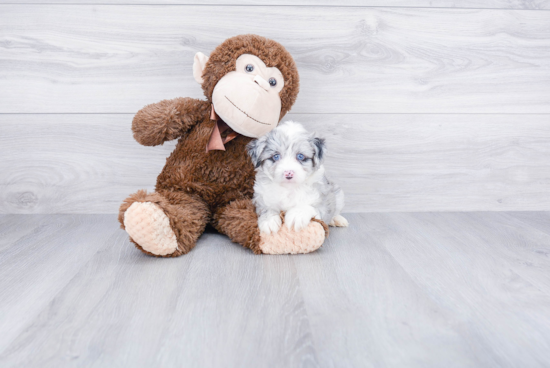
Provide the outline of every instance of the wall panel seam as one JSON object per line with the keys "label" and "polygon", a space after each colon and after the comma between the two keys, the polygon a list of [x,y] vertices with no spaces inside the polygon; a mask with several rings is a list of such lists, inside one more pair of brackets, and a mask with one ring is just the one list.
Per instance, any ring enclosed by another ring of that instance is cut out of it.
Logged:
{"label": "wall panel seam", "polygon": [[80,6],[178,6],[211,7],[283,7],[296,8],[300,7],[307,8],[355,8],[366,9],[370,8],[383,9],[413,9],[456,10],[496,10],[519,11],[550,11],[550,9],[533,9],[511,8],[484,8],[462,7],[441,7],[389,6],[379,6],[339,5],[304,5],[273,4],[269,5],[249,4],[147,4],[125,3],[114,4],[110,3],[57,3],[54,2],[50,3],[6,3],[0,4],[0,6],[6,6],[13,5],[22,6],[30,5],[32,6],[41,5]]}

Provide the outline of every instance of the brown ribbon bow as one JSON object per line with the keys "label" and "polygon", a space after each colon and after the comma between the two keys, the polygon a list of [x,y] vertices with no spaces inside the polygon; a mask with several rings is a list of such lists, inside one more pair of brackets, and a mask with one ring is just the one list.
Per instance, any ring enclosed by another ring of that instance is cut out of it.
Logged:
{"label": "brown ribbon bow", "polygon": [[[214,105],[212,104],[210,120],[215,120],[216,122],[213,129],[206,147],[206,152],[213,150],[221,150],[225,151],[225,144],[234,139],[238,136],[238,133],[232,130],[224,121],[219,118],[214,109]],[[230,129],[230,131],[223,139],[221,134]]]}

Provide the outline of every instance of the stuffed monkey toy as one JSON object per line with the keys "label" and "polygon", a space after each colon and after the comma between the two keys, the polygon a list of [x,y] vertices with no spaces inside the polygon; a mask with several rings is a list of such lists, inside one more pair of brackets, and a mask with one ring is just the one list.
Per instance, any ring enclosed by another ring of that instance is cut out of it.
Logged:
{"label": "stuffed monkey toy", "polygon": [[307,227],[298,232],[283,226],[278,233],[267,235],[259,231],[255,209],[252,200],[255,171],[245,147],[253,139],[262,136],[275,127],[295,102],[299,88],[299,77],[294,60],[284,47],[275,41],[254,35],[241,35],[226,40],[213,51],[209,57],[199,52],[194,57],[193,76],[203,89],[206,99],[178,98],[149,105],[140,110],[133,119],[132,128],[136,140],[144,146],[154,146],[178,138],[178,143],[157,179],[155,192],[149,193],[141,190],[127,198],[120,207],[119,221],[138,249],[151,256],[172,257],[188,253],[194,246],[208,223],[212,224],[218,231],[257,254],[284,254],[307,253],[318,249],[325,240],[327,225],[314,218]]}

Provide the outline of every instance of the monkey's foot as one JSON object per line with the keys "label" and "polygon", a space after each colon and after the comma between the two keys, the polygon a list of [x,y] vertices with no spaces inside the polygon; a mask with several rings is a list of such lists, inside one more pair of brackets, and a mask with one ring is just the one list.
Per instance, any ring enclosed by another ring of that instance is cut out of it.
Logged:
{"label": "monkey's foot", "polygon": [[299,231],[290,230],[285,226],[281,226],[278,232],[269,234],[261,233],[259,246],[262,252],[266,254],[290,254],[309,253],[314,251],[321,247],[328,232],[328,228],[324,222],[317,220],[312,220],[307,227]]}
{"label": "monkey's foot", "polygon": [[134,202],[124,214],[124,223],[125,229],[132,239],[135,242],[146,251],[155,255],[163,256],[174,253],[177,248],[177,241],[176,236],[170,225],[169,219],[161,208],[155,204],[150,202]]}

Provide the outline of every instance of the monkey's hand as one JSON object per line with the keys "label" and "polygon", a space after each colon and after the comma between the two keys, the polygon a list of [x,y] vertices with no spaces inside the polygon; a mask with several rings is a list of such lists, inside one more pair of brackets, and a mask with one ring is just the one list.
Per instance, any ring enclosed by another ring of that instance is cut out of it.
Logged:
{"label": "monkey's hand", "polygon": [[132,123],[132,130],[135,138],[140,144],[148,146],[154,146],[179,137],[207,116],[210,106],[208,102],[190,98],[177,98],[170,100],[164,100],[157,103],[148,105],[141,109],[135,116]]}

